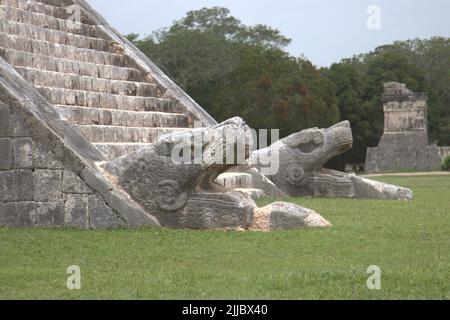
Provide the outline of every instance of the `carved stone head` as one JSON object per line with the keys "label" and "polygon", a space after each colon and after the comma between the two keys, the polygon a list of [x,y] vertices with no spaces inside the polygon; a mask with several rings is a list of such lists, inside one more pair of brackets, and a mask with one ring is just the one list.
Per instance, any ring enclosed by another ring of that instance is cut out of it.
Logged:
{"label": "carved stone head", "polygon": [[[249,160],[250,164],[260,169],[264,168],[260,159],[265,159],[269,158],[278,160],[278,171],[272,175],[268,175],[268,178],[284,191],[291,195],[306,195],[305,188],[308,188],[308,179],[314,176],[317,172],[321,170],[322,166],[332,158],[343,153],[352,147],[353,139],[349,121],[344,121],[326,129],[319,129],[317,128],[307,129],[284,138],[268,147],[254,152]],[[277,157],[272,156],[278,153]]]}

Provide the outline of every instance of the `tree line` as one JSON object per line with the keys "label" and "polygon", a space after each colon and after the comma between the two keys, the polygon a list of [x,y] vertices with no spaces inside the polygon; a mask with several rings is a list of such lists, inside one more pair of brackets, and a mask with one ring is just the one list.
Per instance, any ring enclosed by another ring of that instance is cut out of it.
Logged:
{"label": "tree line", "polygon": [[377,48],[372,52],[345,59],[326,68],[317,68],[305,57],[294,57],[285,51],[291,41],[277,30],[265,25],[247,26],[231,15],[227,8],[213,7],[189,12],[180,20],[143,38],[136,34],[127,35],[129,39],[219,122],[235,116],[240,116],[254,129],[278,128],[282,137],[309,127],[328,127],[342,120],[351,121],[354,138],[354,149],[332,162],[331,166],[342,168],[345,163],[364,163],[366,147],[376,146],[383,131],[383,114],[381,100],[384,82],[396,81],[405,83],[408,88],[417,92],[426,92],[429,96],[429,124],[430,140],[441,145],[450,145],[450,38],[439,37],[396,42]]}

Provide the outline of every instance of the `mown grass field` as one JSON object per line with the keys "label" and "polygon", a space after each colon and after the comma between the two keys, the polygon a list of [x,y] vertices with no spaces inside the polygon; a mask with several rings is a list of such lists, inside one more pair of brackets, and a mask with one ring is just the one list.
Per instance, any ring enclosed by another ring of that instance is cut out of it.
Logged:
{"label": "mown grass field", "polygon": [[[450,299],[450,176],[438,177],[385,177],[376,179],[409,187],[415,191],[415,200],[410,202],[327,199],[284,199],[315,209],[334,224],[329,230],[301,230],[269,233],[241,232],[218,232],[142,229],[138,230],[94,231],[57,230],[22,230],[0,229],[0,299],[248,299]],[[367,267],[376,264],[382,269],[381,290],[367,290]],[[68,265],[78,265],[81,269],[81,290],[68,290],[66,286]],[[274,199],[264,199],[262,205]]]}

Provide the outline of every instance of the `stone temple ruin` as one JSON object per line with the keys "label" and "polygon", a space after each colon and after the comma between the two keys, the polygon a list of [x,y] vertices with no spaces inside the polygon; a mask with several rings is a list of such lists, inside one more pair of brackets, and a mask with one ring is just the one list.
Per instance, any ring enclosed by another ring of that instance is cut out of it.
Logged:
{"label": "stone temple ruin", "polygon": [[384,93],[382,99],[385,118],[384,132],[378,146],[374,148],[368,148],[366,157],[365,172],[378,172],[402,169],[429,170],[439,170],[443,158],[450,154],[450,147],[439,147],[435,144],[429,144],[428,138],[427,117],[427,96],[423,93],[414,93],[408,89],[404,84],[393,82],[384,84]]}
{"label": "stone temple ruin", "polygon": [[[0,226],[19,227],[41,227],[64,226],[87,229],[110,228],[122,226],[149,226],[160,227],[261,230],[330,226],[329,222],[312,210],[288,203],[278,202],[259,209],[250,196],[298,194],[324,195],[322,181],[332,181],[337,196],[388,198],[402,199],[411,197],[410,190],[381,184],[371,189],[374,183],[339,173],[322,171],[321,167],[328,158],[346,150],[351,142],[351,131],[348,124],[340,124],[326,131],[315,129],[299,133],[269,148],[279,148],[288,171],[283,171],[272,181],[258,170],[255,154],[246,153],[247,164],[240,166],[216,162],[211,155],[214,148],[221,148],[219,137],[231,132],[244,139],[249,129],[241,118],[234,118],[219,124],[132,44],[115,30],[83,0],[0,0]],[[170,156],[174,148],[190,139],[195,134],[202,134],[203,163],[175,164]],[[254,185],[243,188],[228,186],[222,175],[250,177]],[[194,122],[202,122],[203,128],[193,129]],[[282,179],[288,179],[295,187],[285,185]],[[247,140],[235,143],[244,143],[248,152]],[[339,185],[346,185],[343,192]]]}

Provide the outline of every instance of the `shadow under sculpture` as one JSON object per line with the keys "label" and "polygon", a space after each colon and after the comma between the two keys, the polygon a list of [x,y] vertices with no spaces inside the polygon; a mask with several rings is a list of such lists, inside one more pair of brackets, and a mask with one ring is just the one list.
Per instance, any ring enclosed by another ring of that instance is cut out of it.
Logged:
{"label": "shadow under sculpture", "polygon": [[[326,129],[313,128],[304,130],[280,140],[266,148],[253,152],[248,162],[251,166],[264,173],[265,166],[261,160],[269,158],[274,153],[279,155],[271,158],[279,160],[277,172],[266,177],[283,191],[288,196],[342,197],[351,198],[410,200],[413,196],[412,191],[406,188],[370,180],[356,175],[322,168],[330,159],[352,149],[353,139],[349,121],[344,121]],[[255,188],[264,189],[263,185],[259,185]],[[255,175],[254,171],[247,172]]]}
{"label": "shadow under sculpture", "polygon": [[[117,185],[127,191],[130,196],[158,219],[162,226],[178,228],[217,229],[271,230],[310,227],[327,227],[331,224],[317,213],[312,210],[288,203],[278,202],[259,209],[250,196],[236,191],[226,189],[215,182],[218,176],[236,165],[235,150],[244,146],[244,161],[248,158],[250,149],[247,139],[250,129],[241,118],[233,118],[213,127],[195,129],[164,135],[155,143],[150,146],[102,165]],[[180,151],[184,160],[179,162]],[[195,152],[197,148],[201,145],[201,152]],[[235,160],[230,165],[230,156]],[[235,137],[231,143],[229,137]]]}

